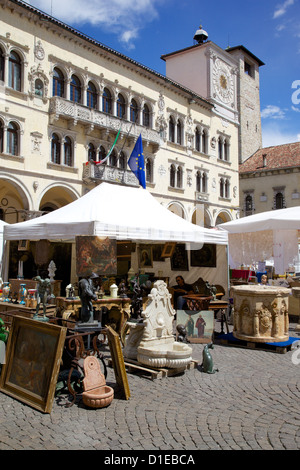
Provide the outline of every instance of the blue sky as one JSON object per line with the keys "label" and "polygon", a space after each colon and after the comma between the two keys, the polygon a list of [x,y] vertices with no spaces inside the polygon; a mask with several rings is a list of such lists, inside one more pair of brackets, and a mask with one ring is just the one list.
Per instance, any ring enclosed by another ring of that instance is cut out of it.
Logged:
{"label": "blue sky", "polygon": [[30,0],[30,4],[46,12],[106,45],[122,53],[160,73],[165,74],[165,63],[160,57],[164,54],[192,45],[194,34],[201,24],[208,34],[209,39],[221,47],[243,45],[266,64],[260,68],[260,91],[263,135],[263,146],[278,145],[290,142],[300,141],[300,0],[254,0],[250,1],[230,0],[205,0],[109,0]]}

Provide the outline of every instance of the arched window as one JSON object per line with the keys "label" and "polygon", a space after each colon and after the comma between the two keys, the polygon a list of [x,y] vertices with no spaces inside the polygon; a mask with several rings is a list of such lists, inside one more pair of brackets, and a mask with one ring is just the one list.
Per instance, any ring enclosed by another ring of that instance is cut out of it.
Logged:
{"label": "arched window", "polygon": [[[102,146],[100,146],[99,153],[99,161],[100,161],[104,160],[107,154],[105,148]],[[103,163],[106,164],[106,162]]]}
{"label": "arched window", "polygon": [[127,161],[125,153],[122,150],[119,155],[119,168],[122,169],[126,169],[126,165]]}
{"label": "arched window", "polygon": [[150,183],[154,182],[153,181],[153,162],[151,158],[148,158],[146,161],[146,181]]}
{"label": "arched window", "polygon": [[88,161],[96,161],[96,151],[95,147],[91,142],[88,147]]}
{"label": "arched window", "polygon": [[182,168],[179,166],[177,169],[177,186],[178,188],[182,188],[182,186],[183,180],[182,182],[183,173]]}
{"label": "arched window", "polygon": [[229,161],[229,144],[227,139],[225,139],[224,144],[224,159],[225,161]]}
{"label": "arched window", "polygon": [[91,108],[96,109],[97,107],[97,93],[95,85],[91,82],[89,82],[87,90],[87,106]]}
{"label": "arched window", "polygon": [[114,151],[116,150],[113,150],[109,158],[109,165],[112,167],[117,167],[117,161],[118,161],[116,152]]}
{"label": "arched window", "polygon": [[81,84],[79,79],[76,75],[72,75],[70,85],[70,100],[74,102],[79,103],[81,102]]}
{"label": "arched window", "polygon": [[7,153],[13,155],[17,156],[19,152],[18,140],[19,128],[17,124],[13,122],[10,122],[7,129]]}
{"label": "arched window", "polygon": [[4,122],[0,121],[0,152],[3,153],[4,148],[3,150],[4,134],[4,128],[3,123]]}
{"label": "arched window", "polygon": [[5,62],[5,57],[3,52],[1,48],[0,49],[0,81],[4,82],[4,78],[5,74],[4,72]]}
{"label": "arched window", "polygon": [[223,143],[221,138],[219,136],[218,143],[218,157],[219,159],[223,159]]}
{"label": "arched window", "polygon": [[175,188],[176,180],[176,170],[175,165],[171,165],[170,170],[170,187],[171,187]]}
{"label": "arched window", "polygon": [[201,149],[201,137],[199,129],[197,128],[195,132],[195,149],[198,151],[202,150]]}
{"label": "arched window", "polygon": [[64,96],[64,78],[63,74],[60,69],[55,67],[53,71],[53,96],[57,96],[62,97]]}
{"label": "arched window", "polygon": [[196,191],[201,192],[201,185],[202,181],[201,172],[199,171],[197,171],[196,176]]}
{"label": "arched window", "polygon": [[51,162],[56,164],[60,164],[61,162],[61,149],[59,136],[55,133],[52,134],[51,145]]}
{"label": "arched window", "polygon": [[182,125],[180,120],[178,120],[177,125],[177,144],[182,144]]}
{"label": "arched window", "polygon": [[172,116],[170,116],[169,121],[169,141],[174,142],[175,142],[175,125],[174,120]]}
{"label": "arched window", "polygon": [[137,122],[138,120],[138,107],[137,102],[133,99],[132,98],[130,105],[130,121],[133,122]]}
{"label": "arched window", "polygon": [[207,192],[207,174],[204,172],[203,171],[202,178],[202,192],[205,193]]}
{"label": "arched window", "polygon": [[112,100],[110,91],[106,88],[105,88],[103,92],[103,98],[102,96],[103,106],[103,112],[105,112],[109,114],[111,114],[112,110]]}
{"label": "arched window", "polygon": [[21,61],[20,57],[16,52],[12,51],[9,57],[9,87],[10,87],[18,91],[21,91],[21,70],[22,68]]}
{"label": "arched window", "polygon": [[207,149],[207,139],[208,141],[207,131],[205,130],[203,130],[202,135],[202,140],[201,147],[202,153],[208,154]]}
{"label": "arched window", "polygon": [[224,180],[222,177],[220,180],[220,197],[222,197],[223,198],[225,193],[224,190]]}
{"label": "arched window", "polygon": [[125,116],[125,100],[122,94],[120,94],[118,95],[117,104],[117,116],[120,118],[124,118]]}
{"label": "arched window", "polygon": [[64,164],[67,166],[73,166],[73,159],[72,142],[71,140],[67,135],[64,140]]}
{"label": "arched window", "polygon": [[245,214],[246,216],[254,214],[253,213],[253,198],[252,196],[248,194],[245,199]]}
{"label": "arched window", "polygon": [[225,189],[224,187],[225,193],[225,198],[229,198],[230,196],[230,190],[229,192],[230,186],[229,181],[227,178],[225,181]]}
{"label": "arched window", "polygon": [[147,104],[145,104],[143,108],[142,117],[142,122],[143,126],[148,127],[150,127],[150,112],[149,108]]}

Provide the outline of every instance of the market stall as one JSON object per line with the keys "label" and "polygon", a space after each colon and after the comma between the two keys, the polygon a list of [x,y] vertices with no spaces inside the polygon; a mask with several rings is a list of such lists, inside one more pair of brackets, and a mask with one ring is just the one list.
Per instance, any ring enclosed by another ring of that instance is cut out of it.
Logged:
{"label": "market stall", "polygon": [[278,274],[284,274],[288,268],[289,264],[294,264],[295,257],[298,260],[298,231],[300,228],[300,206],[289,208],[269,211],[248,216],[219,225],[220,228],[226,230],[228,234],[229,264],[231,268],[236,268],[242,265],[251,265],[255,262],[259,262],[273,258],[275,271]]}

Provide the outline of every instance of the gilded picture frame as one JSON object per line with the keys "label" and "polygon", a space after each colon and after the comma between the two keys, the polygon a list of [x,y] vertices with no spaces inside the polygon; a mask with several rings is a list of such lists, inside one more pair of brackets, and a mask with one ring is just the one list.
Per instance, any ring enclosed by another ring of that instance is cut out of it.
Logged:
{"label": "gilded picture frame", "polygon": [[130,397],[130,392],[124,360],[123,354],[122,352],[120,339],[118,334],[109,326],[107,326],[107,335],[109,347],[111,355],[112,363],[115,375],[116,381],[118,385],[122,391],[127,401]]}
{"label": "gilded picture frame", "polygon": [[161,254],[161,258],[170,258],[173,254],[176,246],[176,242],[166,242],[164,246]]}
{"label": "gilded picture frame", "polygon": [[50,413],[52,408],[59,369],[64,346],[67,329],[60,326],[19,316],[13,318],[7,345],[6,354],[6,362],[3,367],[0,379],[0,391],[44,413]]}

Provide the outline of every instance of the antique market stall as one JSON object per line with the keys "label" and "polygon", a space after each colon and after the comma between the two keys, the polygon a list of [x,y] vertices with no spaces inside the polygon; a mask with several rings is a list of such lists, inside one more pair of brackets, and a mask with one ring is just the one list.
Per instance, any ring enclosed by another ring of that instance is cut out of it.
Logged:
{"label": "antique market stall", "polygon": [[289,264],[294,264],[295,259],[298,259],[298,231],[300,228],[300,206],[284,209],[274,210],[256,214],[222,224],[218,226],[228,232],[228,240],[229,258],[231,267],[236,267],[242,264],[247,265],[272,258],[274,259],[274,264],[275,272],[279,274],[285,273],[288,268]]}

